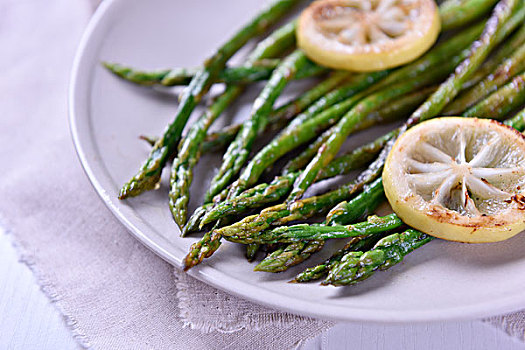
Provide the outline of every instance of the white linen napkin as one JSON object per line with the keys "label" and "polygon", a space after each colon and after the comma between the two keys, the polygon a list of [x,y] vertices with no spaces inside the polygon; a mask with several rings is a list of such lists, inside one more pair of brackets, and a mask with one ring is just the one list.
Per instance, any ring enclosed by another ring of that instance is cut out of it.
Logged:
{"label": "white linen napkin", "polygon": [[[81,169],[73,148],[68,129],[66,100],[68,79],[74,51],[91,11],[90,3],[79,0],[20,1],[6,0],[2,4],[2,31],[0,47],[7,48],[0,57],[3,73],[0,82],[0,131],[0,157],[3,170],[0,180],[0,222],[11,231],[22,258],[34,271],[42,288],[60,310],[79,343],[84,347],[121,349],[128,348],[199,348],[212,349],[237,348],[291,348],[329,328],[333,323],[282,313],[256,305],[212,288],[172,268],[131,237],[126,230],[108,211],[94,192]],[[523,338],[525,326],[523,313],[490,319],[491,323]]]}

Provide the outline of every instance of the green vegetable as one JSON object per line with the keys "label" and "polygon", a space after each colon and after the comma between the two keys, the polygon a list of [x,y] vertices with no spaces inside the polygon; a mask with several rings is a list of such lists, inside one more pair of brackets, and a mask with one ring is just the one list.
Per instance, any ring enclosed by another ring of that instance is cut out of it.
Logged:
{"label": "green vegetable", "polygon": [[460,27],[473,21],[483,16],[489,12],[497,2],[497,0],[447,0],[440,5],[440,13],[442,30],[448,30]]}
{"label": "green vegetable", "polygon": [[510,57],[497,67],[495,71],[469,90],[467,91],[445,108],[443,113],[449,115],[455,115],[478,102],[485,97],[495,91],[510,80],[517,74],[525,69],[525,43]]}
{"label": "green vegetable", "polygon": [[498,116],[505,116],[513,110],[521,106],[525,103],[525,72],[514,77],[511,81],[465,112],[463,116],[468,117],[489,118],[498,119]]}
{"label": "green vegetable", "polygon": [[295,242],[284,247],[278,249],[270,254],[255,267],[254,271],[272,272],[275,273],[284,271],[290,267],[294,266],[302,262],[310,256],[318,251],[322,248],[324,243],[319,241],[311,241],[307,242]]}
{"label": "green vegetable", "polygon": [[364,251],[370,250],[380,237],[373,235],[368,237],[354,237],[341,249],[336,252],[328,259],[324,262],[315,266],[306,269],[297,275],[291,282],[294,283],[302,283],[309,282],[320,279],[326,276],[331,269],[337,264],[338,264],[345,255],[351,252]]}
{"label": "green vegetable", "polygon": [[210,201],[212,197],[224,189],[229,183],[232,178],[240,169],[244,164],[248,156],[259,129],[264,129],[265,124],[269,122],[269,114],[271,113],[274,102],[287,84],[295,75],[299,71],[310,62],[302,51],[296,50],[285,59],[274,71],[270,79],[254,103],[249,118],[243,123],[241,128],[234,141],[231,143],[223,157],[223,161],[219,171],[213,179],[209,190],[206,195],[205,202]]}
{"label": "green vegetable", "polygon": [[396,233],[381,239],[370,251],[364,252],[350,252],[344,255],[340,262],[331,267],[330,271],[326,279],[322,284],[339,286],[355,284],[370,277],[376,270],[385,270],[393,266],[402,261],[407,254],[433,240],[433,237],[413,229],[409,229],[402,233]]}

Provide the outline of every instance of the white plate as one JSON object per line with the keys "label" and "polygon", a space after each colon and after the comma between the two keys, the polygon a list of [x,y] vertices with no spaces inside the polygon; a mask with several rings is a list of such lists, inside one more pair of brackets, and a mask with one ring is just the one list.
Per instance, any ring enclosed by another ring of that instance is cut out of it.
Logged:
{"label": "white plate", "polygon": [[[115,61],[146,68],[158,68],[176,66],[196,66],[221,42],[261,7],[259,0],[201,0],[197,1],[169,0],[115,0],[103,2],[87,29],[78,51],[73,71],[69,98],[71,127],[76,147],[83,166],[92,183],[108,207],[136,238],[171,264],[181,267],[181,260],[196,237],[181,239],[168,210],[165,180],[161,189],[126,201],[118,201],[118,188],[133,175],[147,155],[147,146],[137,139],[138,134],[158,135],[177,109],[174,97],[131,85],[115,78],[100,66],[100,60]],[[246,263],[242,249],[232,244],[224,244],[212,258],[190,272],[196,278],[231,293],[280,310],[329,319],[404,322],[475,318],[507,312],[525,307],[525,252],[525,234],[502,243],[482,245],[470,245],[435,241],[408,256],[404,262],[386,272],[379,272],[369,280],[356,286],[344,288],[321,287],[317,284],[298,285],[286,283],[295,273],[327,256],[330,252],[326,249],[308,262],[280,275],[252,272],[253,264]],[[204,191],[213,173],[213,164],[217,165],[219,156],[201,160],[192,189],[195,198]],[[245,114],[254,95],[253,91],[236,109],[221,119]],[[355,136],[362,142],[367,134]]]}

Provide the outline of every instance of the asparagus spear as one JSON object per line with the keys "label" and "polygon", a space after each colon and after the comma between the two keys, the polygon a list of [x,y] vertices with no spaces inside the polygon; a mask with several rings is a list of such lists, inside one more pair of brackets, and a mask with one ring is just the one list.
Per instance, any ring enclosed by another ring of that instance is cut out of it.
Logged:
{"label": "asparagus spear", "polygon": [[[195,74],[201,68],[182,68],[164,69],[149,71],[144,71],[117,63],[107,62],[103,62],[104,67],[117,76],[127,81],[140,85],[150,86],[157,85],[169,86],[184,85],[188,85]],[[253,65],[236,67],[228,67],[221,71],[217,78],[217,82],[234,83],[244,83],[266,79],[280,61],[279,59],[266,59],[254,63]]]}
{"label": "asparagus spear", "polygon": [[332,129],[327,129],[315,139],[315,141],[311,143],[296,157],[288,161],[285,165],[283,169],[283,174],[286,174],[298,172],[298,175],[300,175],[300,171],[306,167],[316,155],[319,149],[328,139],[331,134]]}
{"label": "asparagus spear", "polygon": [[304,261],[306,258],[322,249],[324,242],[320,241],[310,241],[306,242],[300,241],[285,246],[271,253],[254,268],[254,271],[273,272],[281,272]]}
{"label": "asparagus spear", "polygon": [[[230,200],[224,200],[226,196],[213,198],[215,205],[208,203],[196,210],[185,230],[188,232],[194,231],[206,224],[210,223],[220,218],[246,211],[248,209],[261,207],[265,204],[275,202],[282,198],[288,193],[299,173],[291,173],[286,175],[278,176],[270,184],[261,184],[245,191],[237,197]],[[347,173],[352,170],[358,169],[373,160],[393,134],[390,133],[383,136],[336,159],[320,173],[320,179],[328,178]]]}
{"label": "asparagus spear", "polygon": [[[173,162],[170,177],[169,205],[174,219],[182,230],[187,220],[187,209],[190,195],[189,191],[193,178],[193,170],[200,157],[200,153],[201,145],[209,128],[226,107],[232,103],[244,90],[243,85],[229,85],[221,96],[210,106],[190,129],[188,133],[179,144],[178,153]],[[290,40],[290,25],[286,25],[276,31],[258,44],[254,50],[248,57],[246,63],[249,66],[257,60],[276,55],[287,49],[289,43],[293,40]]]}
{"label": "asparagus spear", "polygon": [[[125,80],[139,85],[150,86],[158,85],[170,87],[180,85],[188,85],[199,68],[182,68],[166,69],[150,71],[143,71],[132,67],[126,66],[116,63],[104,62],[103,65],[114,74]],[[245,84],[259,81],[266,80],[270,77],[273,71],[280,62],[280,59],[264,59],[249,65],[234,67],[228,67],[221,71],[217,78],[217,82],[231,84]],[[294,79],[303,79],[312,77],[327,72],[325,68],[312,63],[296,75]]]}
{"label": "asparagus spear", "polygon": [[223,158],[222,165],[218,173],[213,179],[205,200],[207,202],[215,195],[224,189],[231,179],[240,169],[244,164],[248,156],[256,136],[259,129],[264,129],[264,125],[268,123],[268,117],[275,101],[289,81],[294,77],[297,72],[310,62],[301,50],[296,50],[286,58],[274,72],[263,90],[254,102],[250,116],[243,124],[233,143],[231,143]]}
{"label": "asparagus spear", "polygon": [[289,119],[304,111],[305,109],[324,96],[329,93],[337,87],[346,82],[353,77],[353,73],[345,71],[334,71],[328,78],[315,85],[314,87],[306,92],[298,98],[287,103],[279,107],[270,115],[267,127],[273,130],[278,130],[289,121]]}
{"label": "asparagus spear", "polygon": [[369,251],[365,252],[350,252],[343,256],[340,262],[331,267],[330,271],[326,279],[322,284],[339,286],[354,284],[368,278],[377,270],[385,270],[395,265],[403,260],[404,256],[434,239],[433,237],[413,229],[409,229],[404,232],[393,234],[382,239]]}
{"label": "asparagus spear", "polygon": [[[235,198],[241,191],[257,182],[265,169],[270,166],[281,156],[303,143],[313,138],[318,131],[323,129],[337,121],[340,116],[354,105],[364,96],[368,94],[368,89],[358,94],[325,110],[317,115],[308,119],[302,119],[302,116],[297,116],[303,120],[294,119],[290,125],[256,155],[241,174],[238,180],[231,185],[228,197],[230,199]],[[383,109],[377,109],[367,115],[355,124],[351,132],[362,130],[378,123],[393,121],[402,116],[417,106],[429,93],[431,89],[425,89],[405,96]],[[368,79],[369,84],[373,79]]]}
{"label": "asparagus spear", "polygon": [[246,257],[249,262],[251,262],[255,259],[256,255],[259,250],[260,246],[259,244],[248,244],[250,245],[246,245]]}
{"label": "asparagus spear", "polygon": [[119,197],[121,199],[138,195],[144,191],[156,188],[160,179],[162,170],[171,155],[175,150],[179,141],[183,129],[192,111],[216,79],[219,73],[224,67],[228,59],[253,37],[263,32],[277,21],[295,5],[300,1],[297,0],[278,0],[242,28],[210,57],[206,61],[203,68],[198,71],[188,86],[184,90],[174,120],[166,129],[163,135],[155,145],[148,158],[134,177],[122,187]]}
{"label": "asparagus spear", "polygon": [[178,226],[182,229],[186,223],[187,215],[187,208],[189,200],[189,191],[193,178],[193,169],[200,157],[200,146],[206,135],[207,130],[215,120],[224,110],[229,105],[242,93],[243,87],[236,85],[229,85],[225,91],[206,111],[189,130],[188,135],[184,138],[179,147],[179,152],[173,162],[170,177],[169,205],[173,217]]}
{"label": "asparagus spear", "polygon": [[324,262],[315,266],[306,269],[300,273],[290,282],[295,283],[304,283],[320,279],[326,276],[329,271],[337,264],[338,264],[345,255],[351,252],[366,251],[373,247],[377,242],[379,238],[375,235],[367,237],[354,237],[341,249],[336,252],[328,259]]}
{"label": "asparagus spear", "polygon": [[518,26],[519,22],[511,24],[509,20],[517,6],[523,4],[523,0],[501,0],[494,9],[479,39],[474,42],[469,49],[468,55],[458,66],[454,72],[422,106],[414,112],[405,125],[403,129],[410,127],[420,122],[436,116],[459,92],[462,87],[474,73],[482,63],[493,48],[499,43]]}
{"label": "asparagus spear", "polygon": [[188,233],[192,232],[200,230],[199,229],[199,227],[202,217],[206,214],[207,210],[213,206],[213,203],[208,203],[199,207],[195,210],[190,218],[182,230],[181,235],[181,237],[185,237]]}
{"label": "asparagus spear", "polygon": [[382,182],[382,179],[378,179],[364,189],[362,193],[349,202],[344,201],[340,203],[332,209],[331,209],[326,218],[327,225],[342,225],[353,222],[364,216],[371,214],[384,199],[384,190]]}
{"label": "asparagus spear", "polygon": [[[373,163],[369,169],[360,175],[357,180],[353,183],[319,197],[313,197],[306,200],[300,201],[291,206],[290,210],[282,205],[269,208],[262,212],[258,215],[246,218],[241,222],[219,229],[214,232],[214,236],[220,238],[221,232],[233,230],[246,229],[253,231],[262,231],[275,223],[285,223],[300,218],[314,215],[325,210],[324,205],[329,205],[330,201],[338,201],[339,198],[351,195],[356,190],[360,189],[363,184],[374,179],[379,173],[382,167],[386,153],[381,154],[377,161]],[[504,16],[507,9],[504,3],[498,11],[494,11],[498,14],[503,12]],[[486,31],[490,33],[494,26],[493,22]],[[500,36],[506,35],[505,30],[502,30]],[[507,31],[512,30],[511,26],[507,26]],[[498,20],[491,20],[496,23],[497,28]],[[473,50],[475,54],[478,50]],[[460,69],[460,73],[463,73]]]}
{"label": "asparagus spear", "polygon": [[[434,66],[443,60],[450,57],[451,54],[457,52],[474,39],[481,29],[480,25],[468,29],[458,35],[454,38],[436,47],[435,51],[429,53],[417,60],[408,67],[404,67],[394,73],[392,77],[386,81],[382,86],[388,86],[390,83],[402,81]],[[225,184],[231,179],[230,172],[227,172],[228,176],[224,176],[221,174],[228,171],[223,169],[231,169],[231,165],[225,162],[219,173],[223,180],[227,179],[227,181],[221,181],[219,186],[214,186],[212,183],[212,189],[206,199],[207,200],[222,188],[224,188]],[[234,195],[253,183],[247,183],[249,184],[240,186],[230,193]],[[257,177],[256,172],[253,172],[251,178],[252,179]],[[256,163],[252,162],[251,164],[257,168]],[[247,170],[242,174],[248,174]],[[239,171],[234,169],[233,173]],[[243,151],[242,155],[244,156],[245,152]],[[371,75],[363,75],[367,77]],[[298,120],[303,120],[299,118]]]}
{"label": "asparagus spear", "polygon": [[[468,82],[463,85],[462,89],[469,89],[491,74],[500,64],[522,46],[525,42],[525,26],[521,26],[511,37],[498,47],[496,52],[489,57],[483,64],[473,75]],[[515,17],[519,17],[519,13],[521,12],[525,13],[525,9],[512,16],[510,22],[512,22]]]}
{"label": "asparagus spear", "polygon": [[[472,27],[468,28],[432,49],[433,55],[429,56],[425,55],[421,58],[415,61],[420,63],[408,69],[404,67],[398,69],[392,80],[390,76],[382,80],[381,85],[386,85],[394,82],[398,82],[400,78],[396,78],[397,72],[401,72],[406,70],[406,79],[417,75],[427,67],[439,65],[440,60],[449,59],[451,54],[455,53],[473,40],[480,34],[483,28],[483,23],[479,23]],[[513,52],[524,42],[525,34],[525,27],[522,26],[518,33],[514,34],[512,39],[506,42],[498,51],[495,56],[483,65],[463,86],[464,90],[476,84],[487,75],[494,70],[497,64]],[[332,89],[335,85],[332,86],[327,90],[320,91],[320,93],[309,99],[306,97],[322,86],[323,82],[307,93],[296,101],[292,101],[281,108],[278,108],[270,118],[270,123],[265,127],[275,130],[281,129],[288,119],[299,112],[294,106],[303,106],[303,109],[317,99]],[[219,149],[224,147],[232,141],[240,128],[240,125],[233,125],[215,133],[208,135],[206,141],[202,147],[202,152]],[[301,155],[296,158],[298,161],[297,167],[293,168],[291,162],[289,171],[295,171],[303,168],[313,157],[318,148],[311,149],[312,155],[307,155],[305,150],[303,163],[299,165],[299,159]],[[514,28],[516,24],[524,20],[525,8],[517,11],[509,21],[507,26]],[[305,100],[309,101],[305,103],[299,103]]]}
{"label": "asparagus spear", "polygon": [[460,27],[487,14],[493,7],[496,4],[497,0],[468,0],[464,1],[452,0],[447,0],[440,5],[440,13],[442,30],[448,30]]}
{"label": "asparagus spear", "polygon": [[225,234],[223,231],[223,237],[228,240],[233,242],[247,244],[257,243],[262,244],[285,243],[292,243],[306,241],[321,241],[321,240],[346,238],[370,235],[391,230],[400,227],[403,223],[399,217],[395,214],[391,214],[383,217],[372,215],[368,217],[367,221],[349,225],[336,225],[328,226],[321,224],[300,224],[275,228],[275,229],[253,234],[250,232],[237,232],[234,234]]}
{"label": "asparagus spear", "polygon": [[499,115],[506,115],[513,110],[521,106],[525,103],[525,72],[516,76],[508,83],[479,103],[466,111],[463,115],[466,117],[493,118]]}
{"label": "asparagus spear", "polygon": [[518,130],[518,131],[522,131],[525,130],[525,108],[524,108],[519,112],[514,116],[514,117],[509,120],[508,120],[503,123],[514,128]]}
{"label": "asparagus spear", "polygon": [[[327,216],[327,223],[345,225],[358,219],[362,216],[372,212],[384,199],[384,193],[381,179],[378,179],[360,194],[348,203],[343,201],[331,211]],[[291,252],[296,252],[297,256],[288,253],[287,258],[283,260],[279,254],[266,257],[264,266],[267,266],[264,271],[271,272],[280,272],[287,268],[286,264],[280,263],[283,261],[288,261],[292,260],[296,263],[303,261],[312,254],[304,254],[297,250],[291,250]],[[326,263],[305,271],[304,280],[308,280],[308,278],[321,278],[328,270]],[[312,234],[313,226],[305,225],[297,225],[286,228],[282,228],[276,229],[281,233],[286,233],[291,230],[300,235],[298,232],[306,231],[306,234]],[[525,112],[523,112],[506,122],[509,126],[525,126]],[[335,265],[342,257],[343,252],[335,253],[334,259],[330,260]],[[322,241],[316,241],[310,244],[321,249],[323,244]],[[504,117],[505,113],[500,113],[497,118]]]}
{"label": "asparagus spear", "polygon": [[499,88],[510,80],[517,74],[525,69],[525,43],[512,56],[505,60],[502,64],[498,66],[496,70],[476,85],[467,91],[445,108],[443,113],[449,115],[455,115],[464,110],[465,106],[470,107]]}
{"label": "asparagus spear", "polygon": [[[203,261],[203,259],[208,258],[220,247],[221,243],[220,237],[218,238],[213,236],[213,230],[205,233],[203,237],[192,245],[189,252],[183,260],[184,272],[191,268]],[[223,223],[219,221],[215,225],[214,229],[220,227]]]}
{"label": "asparagus spear", "polygon": [[[297,202],[295,206],[289,210],[284,203],[282,204],[267,208],[257,215],[249,216],[238,222],[231,225],[215,229],[210,232],[206,233],[202,240],[193,245],[185,259],[185,268],[188,269],[200,263],[203,259],[212,255],[219,247],[222,234],[235,235],[236,232],[249,231],[254,234],[264,231],[273,225],[278,225],[301,219],[306,219],[326,212],[329,208],[342,201],[348,198],[361,189],[367,181],[371,181],[376,177],[380,175],[380,168],[377,173],[366,178],[341,186],[340,188],[320,196],[310,197]],[[201,254],[200,250],[202,246],[206,246],[205,254]],[[208,243],[211,241],[215,243]]]}
{"label": "asparagus spear", "polygon": [[[521,79],[516,79],[515,85],[513,82],[498,90],[486,99],[480,102],[475,106],[463,113],[462,117],[487,117],[495,119],[502,119],[507,115],[508,110],[512,110],[525,103],[525,83],[523,74]],[[363,205],[367,205],[369,198],[382,198],[383,194],[383,187],[381,179],[377,179],[370,187],[361,194],[348,203],[344,201],[340,203],[329,212],[327,216],[327,224],[342,224],[356,220],[355,213],[361,213]],[[521,132],[525,129],[525,113],[521,112],[512,118],[503,123],[514,128]],[[507,101],[503,104],[504,108],[494,108],[493,105],[498,105],[502,101]]]}

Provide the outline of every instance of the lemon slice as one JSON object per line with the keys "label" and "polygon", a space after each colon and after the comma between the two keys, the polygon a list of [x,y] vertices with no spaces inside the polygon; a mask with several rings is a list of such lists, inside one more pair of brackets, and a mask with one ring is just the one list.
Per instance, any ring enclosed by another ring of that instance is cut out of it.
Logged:
{"label": "lemon slice", "polygon": [[297,33],[298,46],[304,51],[309,58],[318,63],[327,67],[357,71],[375,71],[398,66],[413,60],[421,55],[430,48],[435,41],[440,31],[440,19],[437,7],[433,0],[323,0],[314,2],[302,12],[299,21]]}
{"label": "lemon slice", "polygon": [[396,142],[386,161],[383,173],[383,180],[386,195],[393,209],[405,223],[430,235],[449,240],[476,243],[501,241],[525,230],[525,140],[522,134],[513,129],[493,120],[470,118],[449,117],[436,119],[422,123],[404,133]]}

